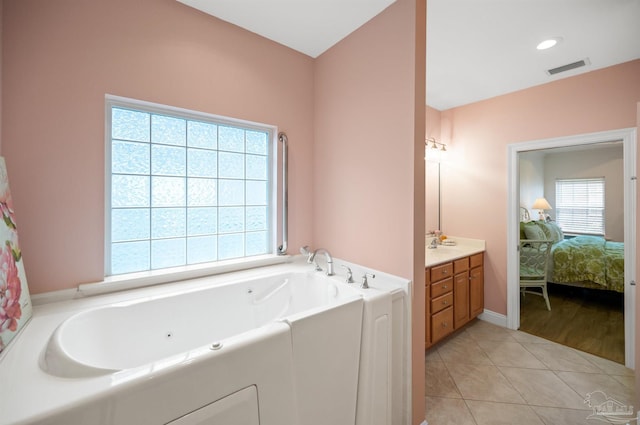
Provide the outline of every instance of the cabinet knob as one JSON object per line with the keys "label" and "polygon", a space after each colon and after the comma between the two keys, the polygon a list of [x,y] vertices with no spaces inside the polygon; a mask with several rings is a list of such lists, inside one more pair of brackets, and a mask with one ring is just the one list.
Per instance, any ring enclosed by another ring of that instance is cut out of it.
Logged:
{"label": "cabinet knob", "polygon": [[446,274],[447,272],[446,268],[445,270],[444,268],[442,271],[442,274]]}
{"label": "cabinet knob", "polygon": [[442,328],[446,328],[447,327],[447,323],[446,322],[442,322]]}
{"label": "cabinet knob", "polygon": [[443,302],[443,305],[447,305],[448,301],[447,303],[447,300],[443,300],[442,304]]}
{"label": "cabinet knob", "polygon": [[447,285],[443,285],[443,289],[448,289]]}

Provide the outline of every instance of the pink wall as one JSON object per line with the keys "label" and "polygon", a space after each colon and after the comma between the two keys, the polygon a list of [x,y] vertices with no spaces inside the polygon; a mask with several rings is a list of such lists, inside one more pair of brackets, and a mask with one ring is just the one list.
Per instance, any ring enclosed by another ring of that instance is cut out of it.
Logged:
{"label": "pink wall", "polygon": [[640,98],[640,60],[630,62],[566,79],[442,112],[442,133],[450,147],[448,173],[443,179],[443,229],[451,234],[487,240],[485,274],[485,308],[506,315],[506,248],[507,163],[506,146],[512,143],[637,126],[637,103]]}
{"label": "pink wall", "polygon": [[[448,159],[455,166],[450,174],[443,177],[443,191],[448,194],[443,200],[444,228],[452,234],[487,240],[487,252],[485,258],[485,308],[506,315],[507,284],[506,279],[506,233],[507,179],[506,146],[511,143],[640,126],[640,60],[634,61],[495,98],[442,112],[442,136],[451,146]],[[640,315],[636,312],[636,325],[635,366],[640,368]],[[635,246],[636,264],[640,264],[640,237]],[[640,197],[636,199],[636,222],[640,224]],[[640,388],[640,373],[635,373],[636,387]],[[637,292],[636,305],[640,305],[640,292]],[[640,405],[640,392],[636,397],[636,405]],[[640,149],[635,160],[640,164]]]}
{"label": "pink wall", "polygon": [[289,231],[291,251],[306,243],[329,248],[334,255],[412,279],[415,283],[414,330],[414,422],[421,423],[424,417],[424,162],[425,0],[401,0],[315,61],[305,56],[171,0],[111,0],[48,2],[33,0],[4,0],[4,40],[2,153],[7,159],[31,293],[37,293],[74,287],[80,283],[103,279],[104,194],[104,97],[106,93],[276,125],[288,134],[290,145]]}
{"label": "pink wall", "polygon": [[74,287],[80,283],[101,280],[103,275],[104,201],[104,97],[106,93],[275,125],[287,132],[290,143],[290,247],[296,247],[311,241],[312,201],[309,189],[312,185],[313,97],[313,59],[171,0],[109,0],[49,2],[30,0],[4,1],[4,43],[2,152],[7,161],[20,229],[20,235],[31,292],[36,293]]}
{"label": "pink wall", "polygon": [[336,256],[411,279],[414,283],[413,388],[414,424],[424,421],[424,153],[425,1],[399,0],[382,13],[316,60],[316,111],[314,157],[314,240],[316,245],[327,247]]}
{"label": "pink wall", "polygon": [[[425,228],[426,232],[431,232],[440,228],[438,209],[440,196],[439,189],[439,178],[440,174],[439,165],[431,160],[425,160]],[[431,107],[425,106],[425,138],[430,138],[434,139],[438,142],[442,142],[441,135],[441,120],[442,122],[441,112]],[[425,156],[426,152],[423,151],[422,155]]]}
{"label": "pink wall", "polygon": [[[635,369],[636,371],[640,370],[640,312],[637,310],[640,305],[640,291],[636,290],[636,308],[635,341]],[[640,264],[640,238],[636,237],[635,253],[636,259],[636,270]],[[640,101],[637,102],[636,109],[636,126],[640,131]],[[638,215],[640,211],[640,196],[636,196],[636,227],[640,221]],[[636,389],[640,388],[640,373],[636,372],[635,375],[635,383]],[[640,406],[640,391],[636,391],[636,401],[635,406]],[[640,150],[637,150],[636,165],[640,164]],[[640,132],[636,133],[637,140],[636,147],[640,146]],[[634,279],[638,282],[638,276]]]}
{"label": "pink wall", "polygon": [[429,106],[425,106],[425,126],[426,130],[425,135],[426,138],[435,138],[439,143],[441,140],[441,127],[442,113],[439,111]]}
{"label": "pink wall", "polygon": [[4,2],[0,1],[0,154],[2,154],[2,102],[3,104],[2,97],[2,56],[2,49],[3,19],[3,3]]}

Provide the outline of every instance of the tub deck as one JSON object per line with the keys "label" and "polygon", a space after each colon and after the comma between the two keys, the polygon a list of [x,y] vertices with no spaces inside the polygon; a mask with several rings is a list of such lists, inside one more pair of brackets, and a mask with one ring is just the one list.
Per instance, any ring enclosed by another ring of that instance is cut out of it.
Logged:
{"label": "tub deck", "polygon": [[[168,423],[232,394],[252,394],[251,385],[259,389],[260,423],[266,425],[297,424],[301,416],[323,422],[316,409],[327,410],[316,400],[334,396],[345,402],[341,387],[348,392],[351,406],[333,418],[341,423],[355,423],[359,373],[360,351],[362,324],[353,318],[367,316],[364,299],[385,299],[379,306],[391,304],[391,292],[400,290],[406,308],[408,281],[391,282],[380,280],[381,288],[364,291],[342,283],[343,277],[335,276],[330,279],[344,286],[341,298],[332,303],[325,300],[316,304],[309,299],[297,297],[301,304],[283,311],[277,298],[286,292],[277,290],[277,283],[263,291],[254,291],[247,301],[259,305],[273,303],[257,320],[278,317],[251,328],[212,338],[223,342],[223,349],[211,349],[213,341],[151,360],[137,358],[132,363],[108,364],[104,371],[86,376],[56,376],[43,370],[45,348],[58,327],[72,316],[94,309],[108,311],[105,307],[128,308],[144,302],[167,300],[179,293],[187,294],[250,280],[267,274],[300,273],[314,275],[307,263],[285,264],[123,292],[36,306],[32,320],[0,357],[0,381],[6,390],[0,400],[0,425],[92,423],[99,424],[150,424]],[[410,418],[410,400],[408,374],[408,347],[402,347],[403,375],[396,393],[402,394],[402,406],[396,409],[405,419]],[[328,337],[346,341],[344,356],[333,356],[334,346],[326,343]],[[391,331],[390,310],[386,315],[388,323],[371,327],[378,333]],[[304,402],[299,391],[324,391]],[[314,388],[304,388],[313,373],[317,382],[324,382]],[[316,319],[326,310],[334,314],[327,323]],[[351,384],[340,384],[328,371],[339,370],[337,375]],[[402,326],[408,326],[408,311],[403,311]],[[367,397],[373,401],[379,396],[371,391]],[[390,332],[383,338],[391,342]],[[371,337],[362,340],[370,345]],[[89,353],[88,358],[95,359],[95,354]],[[315,294],[316,301],[323,294]],[[296,341],[300,345],[292,351]],[[296,406],[288,409],[281,406]]]}

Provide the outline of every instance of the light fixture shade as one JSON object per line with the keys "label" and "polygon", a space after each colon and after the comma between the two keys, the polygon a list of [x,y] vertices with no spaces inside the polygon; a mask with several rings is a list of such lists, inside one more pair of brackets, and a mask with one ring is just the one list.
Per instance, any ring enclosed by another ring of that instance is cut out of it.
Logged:
{"label": "light fixture shade", "polygon": [[537,198],[534,203],[532,207],[532,209],[543,210],[551,210],[552,208],[551,206],[545,198]]}

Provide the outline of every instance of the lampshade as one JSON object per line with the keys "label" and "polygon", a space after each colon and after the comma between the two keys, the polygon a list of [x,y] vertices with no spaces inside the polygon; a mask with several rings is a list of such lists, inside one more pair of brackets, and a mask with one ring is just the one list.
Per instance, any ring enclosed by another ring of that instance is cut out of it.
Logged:
{"label": "lampshade", "polygon": [[551,210],[552,208],[551,206],[545,198],[537,198],[534,203],[532,207],[532,209],[543,210]]}

